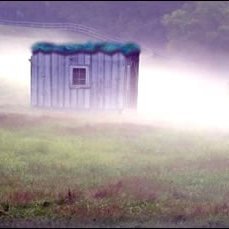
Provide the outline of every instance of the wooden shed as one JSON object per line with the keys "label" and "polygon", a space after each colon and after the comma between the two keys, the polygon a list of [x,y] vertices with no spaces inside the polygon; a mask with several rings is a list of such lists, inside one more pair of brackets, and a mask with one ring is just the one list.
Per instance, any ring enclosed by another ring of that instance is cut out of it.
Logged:
{"label": "wooden shed", "polygon": [[56,44],[44,42],[40,42],[32,45],[31,70],[31,105],[37,107],[47,107],[66,108],[84,110],[112,110],[135,109],[137,105],[138,87],[138,80],[139,58],[140,50],[139,46],[133,43],[128,43],[124,44],[103,42],[104,43],[68,44]]}

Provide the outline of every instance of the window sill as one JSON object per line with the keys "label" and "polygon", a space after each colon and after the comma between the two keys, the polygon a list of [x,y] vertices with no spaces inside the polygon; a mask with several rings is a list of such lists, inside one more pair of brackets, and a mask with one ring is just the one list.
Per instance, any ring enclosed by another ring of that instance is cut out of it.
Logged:
{"label": "window sill", "polygon": [[74,85],[76,86],[71,85],[70,88],[73,89],[90,89],[91,87],[92,86],[86,85]]}

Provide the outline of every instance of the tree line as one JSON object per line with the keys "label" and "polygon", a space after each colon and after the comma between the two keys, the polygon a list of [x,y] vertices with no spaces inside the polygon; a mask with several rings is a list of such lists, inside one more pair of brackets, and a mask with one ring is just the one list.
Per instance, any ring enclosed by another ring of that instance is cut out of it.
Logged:
{"label": "tree line", "polygon": [[19,20],[27,20],[43,22],[69,22],[86,25],[92,27],[110,35],[122,37],[126,40],[132,40],[148,46],[154,48],[162,49],[169,52],[173,52],[177,51],[186,53],[195,50],[195,52],[207,50],[213,52],[229,52],[229,1],[156,1],[150,2],[146,1],[120,2],[104,2],[92,1],[88,2],[54,1],[34,1],[30,2],[20,1],[0,1],[0,18]]}

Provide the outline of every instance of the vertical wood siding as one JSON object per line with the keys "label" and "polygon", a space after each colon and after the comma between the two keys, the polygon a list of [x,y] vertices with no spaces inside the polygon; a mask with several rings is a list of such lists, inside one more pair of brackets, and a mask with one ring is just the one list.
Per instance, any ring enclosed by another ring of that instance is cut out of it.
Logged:
{"label": "vertical wood siding", "polygon": [[104,89],[104,55],[103,53],[99,53],[98,56],[98,67],[97,84],[97,88],[96,90],[98,91],[97,96],[98,94],[97,100],[98,98],[98,109],[103,109],[103,105]]}
{"label": "vertical wood siding", "polygon": [[139,72],[139,57],[137,56],[134,62],[134,70],[135,82],[135,86],[134,90],[135,94],[134,103],[134,108],[137,108],[138,94],[138,88]]}
{"label": "vertical wood siding", "polygon": [[104,68],[105,78],[104,93],[105,109],[110,109],[111,107],[111,88],[112,72],[112,57],[109,55],[105,55],[104,66],[105,70]]}
{"label": "vertical wood siding", "polygon": [[70,67],[71,66],[78,62],[78,57],[76,54],[73,58],[72,55],[69,59],[68,72],[69,83],[68,83],[70,86],[70,102],[71,108],[77,108],[77,91],[76,89],[71,87],[70,82],[71,81],[70,76],[71,76]]}
{"label": "vertical wood siding", "polygon": [[37,86],[38,88],[37,79],[37,70],[38,66],[37,61],[37,55],[33,55],[31,58],[31,104],[32,106],[36,106],[37,104]]}
{"label": "vertical wood siding", "polygon": [[98,89],[97,91],[98,85],[98,54],[93,54],[91,60],[91,87],[90,102],[90,106],[92,109],[96,109],[98,106]]}
{"label": "vertical wood siding", "polygon": [[124,57],[124,64],[123,69],[124,73],[123,92],[123,107],[127,107],[127,81],[128,83],[127,78],[127,74],[128,76],[127,71],[127,58]]}
{"label": "vertical wood siding", "polygon": [[126,78],[126,107],[129,108],[130,106],[130,93],[131,87],[130,89],[131,75],[131,63],[128,59],[127,61],[127,70],[126,75],[127,73]]}
{"label": "vertical wood siding", "polygon": [[137,86],[138,78],[138,59],[135,55],[134,57],[131,57],[131,74],[130,91],[130,107],[132,108],[136,108],[137,104],[137,100],[138,84]]}
{"label": "vertical wood siding", "polygon": [[[85,105],[84,107],[85,93],[85,89],[81,88],[76,89],[77,91],[77,107],[80,109],[84,109]],[[77,57],[78,55],[78,60],[77,65],[81,65],[84,66],[85,64],[85,54],[81,53],[83,54],[78,54]]]}
{"label": "vertical wood siding", "polygon": [[70,98],[71,100],[70,93],[70,84],[69,67],[69,57],[65,56],[63,58],[63,62],[64,78],[64,107],[66,108],[70,108]]}
{"label": "vertical wood siding", "polygon": [[38,53],[38,106],[41,106],[41,108],[44,104],[44,79],[45,81],[44,74],[44,54],[42,53]]}
{"label": "vertical wood siding", "polygon": [[58,94],[57,96],[58,90],[58,54],[54,53],[52,53],[51,70],[52,85],[51,88],[52,101],[52,105],[53,107],[57,107],[58,105]]}
{"label": "vertical wood siding", "polygon": [[123,109],[124,107],[124,103],[125,87],[124,89],[125,81],[125,57],[121,54],[119,54],[119,82],[118,87],[119,85],[118,92],[118,109]]}
{"label": "vertical wood siding", "polygon": [[64,70],[64,56],[60,55],[59,54],[58,67],[59,65],[58,78],[58,92],[59,104],[58,104],[60,108],[64,107],[64,94],[65,86],[65,82],[64,75],[65,77]]}
{"label": "vertical wood siding", "polygon": [[[85,109],[89,109],[90,107],[90,93],[91,89],[89,88],[90,89],[85,89],[84,92],[84,97],[85,95],[84,101],[84,105]],[[89,77],[89,86],[91,83],[91,55],[87,54],[85,54],[85,66],[86,64],[89,68],[88,69],[89,73],[88,71]]]}
{"label": "vertical wood siding", "polygon": [[[138,91],[138,73],[139,59],[138,57],[128,58],[121,53],[117,53],[113,55],[107,55],[103,53],[87,54],[82,53],[70,56],[66,56],[54,53],[50,54],[37,53],[32,56],[31,61],[31,106],[37,106],[54,107],[80,109],[103,109],[107,110],[112,109],[122,109],[136,107]],[[75,88],[71,86],[70,72],[71,66],[87,66],[89,74],[89,88]]]}
{"label": "vertical wood siding", "polygon": [[116,109],[117,108],[118,96],[118,88],[119,74],[118,55],[120,54],[114,54],[112,57],[112,73],[111,86],[112,84],[111,89],[111,107],[112,109]]}
{"label": "vertical wood siding", "polygon": [[51,56],[47,54],[45,54],[44,57],[44,76],[45,80],[44,91],[44,106],[46,107],[50,107],[51,105],[51,70],[50,72],[51,64]]}

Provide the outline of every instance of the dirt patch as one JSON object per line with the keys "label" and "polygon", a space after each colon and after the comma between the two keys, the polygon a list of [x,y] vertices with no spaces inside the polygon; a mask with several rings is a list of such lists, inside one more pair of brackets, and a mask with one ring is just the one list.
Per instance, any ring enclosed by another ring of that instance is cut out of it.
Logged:
{"label": "dirt patch", "polygon": [[78,188],[74,188],[76,189],[68,189],[67,191],[59,193],[58,194],[56,198],[56,201],[55,202],[59,205],[70,205],[75,203],[81,200],[82,198],[83,200],[83,195],[82,191]]}
{"label": "dirt patch", "polygon": [[4,203],[9,203],[10,206],[26,206],[44,197],[45,195],[46,194],[42,191],[29,191],[25,190],[21,189],[23,190],[16,190],[18,191],[7,193],[9,194],[4,197],[5,200]]}
{"label": "dirt patch", "polygon": [[157,181],[153,181],[149,179],[136,177],[126,177],[115,182],[111,182],[103,185],[104,186],[94,188],[94,189],[88,191],[87,195],[91,198],[97,199],[112,198],[122,199],[123,198],[129,197],[129,198],[141,201],[146,200],[150,201],[154,201],[159,197],[162,192],[169,192],[170,187]]}

